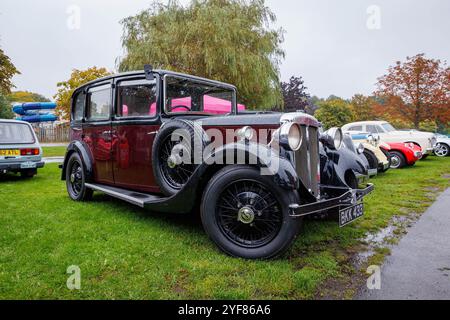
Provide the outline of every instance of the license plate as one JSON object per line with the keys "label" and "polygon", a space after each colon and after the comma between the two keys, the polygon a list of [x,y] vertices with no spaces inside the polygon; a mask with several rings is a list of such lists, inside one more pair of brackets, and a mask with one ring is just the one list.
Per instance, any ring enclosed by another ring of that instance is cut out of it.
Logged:
{"label": "license plate", "polygon": [[20,167],[22,168],[20,169],[25,169],[36,168],[36,163],[32,162],[23,162],[25,163],[21,163]]}
{"label": "license plate", "polygon": [[20,156],[20,151],[18,150],[3,149],[1,150],[0,151],[0,156],[6,156],[4,157],[13,156]]}
{"label": "license plate", "polygon": [[361,203],[350,207],[348,207],[339,211],[339,226],[342,227],[346,225],[363,216],[363,203]]}

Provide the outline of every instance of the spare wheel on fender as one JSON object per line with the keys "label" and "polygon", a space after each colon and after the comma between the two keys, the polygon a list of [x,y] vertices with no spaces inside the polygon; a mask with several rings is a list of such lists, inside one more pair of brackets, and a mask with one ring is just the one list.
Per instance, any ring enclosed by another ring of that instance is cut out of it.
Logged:
{"label": "spare wheel on fender", "polygon": [[175,119],[163,124],[156,137],[152,149],[152,163],[154,175],[162,193],[168,196],[175,194],[187,183],[200,163],[196,163],[199,159],[203,160],[202,156],[203,150],[208,141],[206,134],[200,125],[188,120]]}

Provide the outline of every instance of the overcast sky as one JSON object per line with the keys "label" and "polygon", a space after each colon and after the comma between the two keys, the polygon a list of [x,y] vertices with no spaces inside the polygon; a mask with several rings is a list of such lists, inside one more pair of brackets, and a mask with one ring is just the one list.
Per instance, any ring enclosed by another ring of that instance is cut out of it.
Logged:
{"label": "overcast sky", "polygon": [[[267,4],[277,16],[277,24],[286,30],[284,46],[287,56],[281,67],[281,78],[286,81],[291,75],[302,76],[311,94],[326,97],[332,94],[347,98],[356,93],[370,94],[378,77],[394,62],[419,53],[425,53],[429,57],[450,61],[450,1],[444,0],[308,0],[267,0]],[[122,30],[119,20],[149,7],[150,0],[0,0],[0,45],[22,74],[13,78],[18,90],[26,90],[40,93],[50,98],[56,93],[56,82],[68,79],[73,68],[84,69],[95,65],[114,70],[116,59],[122,52],[120,41]],[[79,7],[81,24],[77,25],[76,13]]]}

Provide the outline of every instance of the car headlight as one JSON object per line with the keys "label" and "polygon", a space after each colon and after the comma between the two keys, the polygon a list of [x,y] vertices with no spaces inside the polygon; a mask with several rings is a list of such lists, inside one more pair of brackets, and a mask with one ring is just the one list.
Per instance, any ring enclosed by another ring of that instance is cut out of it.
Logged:
{"label": "car headlight", "polygon": [[249,126],[244,126],[237,131],[236,135],[243,140],[250,140],[252,139],[254,134],[254,130]]}
{"label": "car headlight", "polygon": [[331,128],[325,132],[320,136],[320,141],[333,149],[337,149],[336,150],[340,149],[343,143],[343,134],[341,129],[339,128],[334,127],[332,128]]}
{"label": "car headlight", "polygon": [[279,141],[280,145],[293,151],[296,151],[300,149],[302,142],[302,135],[300,126],[296,123],[292,122],[288,122],[288,123],[283,124],[279,131]]}
{"label": "car headlight", "polygon": [[363,144],[361,143],[360,142],[357,146],[357,150],[358,154],[362,154],[363,153],[365,148]]}

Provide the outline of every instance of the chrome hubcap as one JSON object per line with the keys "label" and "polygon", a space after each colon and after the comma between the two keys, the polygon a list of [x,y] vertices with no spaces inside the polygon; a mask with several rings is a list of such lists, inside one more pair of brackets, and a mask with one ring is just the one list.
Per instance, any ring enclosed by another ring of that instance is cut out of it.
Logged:
{"label": "chrome hubcap", "polygon": [[249,207],[242,207],[238,212],[238,220],[243,223],[246,224],[250,224],[254,221],[255,217],[255,214],[253,210]]}
{"label": "chrome hubcap", "polygon": [[391,159],[391,168],[396,168],[398,167],[400,163],[400,159],[396,156],[392,156]]}
{"label": "chrome hubcap", "polygon": [[75,182],[75,175],[73,172],[70,176],[70,182],[73,183]]}
{"label": "chrome hubcap", "polygon": [[435,153],[436,155],[441,156],[446,156],[448,154],[448,150],[449,151],[447,146],[443,144],[439,144],[436,146]]}

